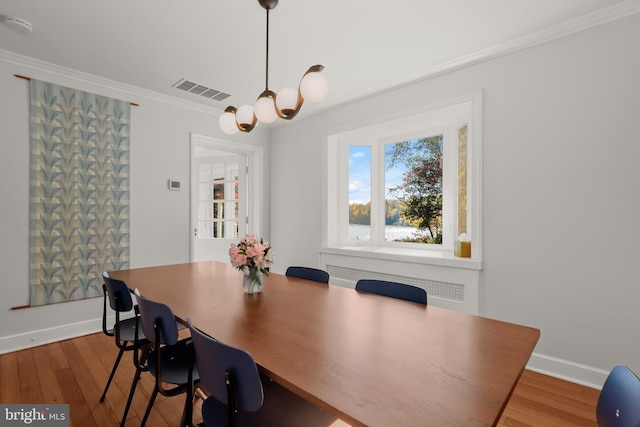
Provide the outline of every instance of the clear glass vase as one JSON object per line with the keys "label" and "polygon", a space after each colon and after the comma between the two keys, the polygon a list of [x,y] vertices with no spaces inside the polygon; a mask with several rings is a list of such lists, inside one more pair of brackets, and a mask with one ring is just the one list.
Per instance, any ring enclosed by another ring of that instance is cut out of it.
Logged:
{"label": "clear glass vase", "polygon": [[263,273],[257,268],[253,267],[243,267],[243,288],[245,292],[250,294],[262,292],[263,284]]}

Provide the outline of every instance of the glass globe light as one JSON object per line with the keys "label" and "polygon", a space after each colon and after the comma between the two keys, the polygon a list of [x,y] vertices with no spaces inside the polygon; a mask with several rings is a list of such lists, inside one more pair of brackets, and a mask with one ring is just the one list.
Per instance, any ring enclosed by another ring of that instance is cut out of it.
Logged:
{"label": "glass globe light", "polygon": [[282,111],[289,110],[295,110],[297,102],[298,94],[296,90],[290,87],[285,87],[278,92],[276,99],[276,104],[278,108]]}
{"label": "glass globe light", "polygon": [[310,72],[304,76],[300,83],[300,91],[305,101],[312,103],[318,103],[322,102],[328,97],[329,87],[328,81],[325,76],[318,72]]}
{"label": "glass globe light", "polygon": [[252,124],[254,115],[254,107],[251,105],[243,105],[237,109],[236,114],[236,120],[240,126],[248,126]]}
{"label": "glass globe light", "polygon": [[262,96],[256,101],[255,108],[255,114],[259,121],[266,124],[274,122],[278,117],[278,116],[275,110],[274,102],[272,98],[266,96]]}
{"label": "glass globe light", "polygon": [[222,131],[228,134],[236,134],[239,130],[236,123],[236,118],[234,113],[229,112],[225,112],[220,116],[219,121],[219,125]]}

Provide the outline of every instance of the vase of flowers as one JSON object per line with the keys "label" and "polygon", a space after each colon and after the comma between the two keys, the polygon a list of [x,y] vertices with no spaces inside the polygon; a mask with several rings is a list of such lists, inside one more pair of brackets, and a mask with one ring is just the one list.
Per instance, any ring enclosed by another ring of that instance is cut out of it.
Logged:
{"label": "vase of flowers", "polygon": [[263,281],[263,275],[269,275],[269,266],[273,263],[274,255],[270,245],[254,235],[248,234],[236,245],[232,245],[229,252],[231,263],[234,267],[243,272],[243,288],[246,293],[258,293],[262,291]]}
{"label": "vase of flowers", "polygon": [[243,288],[245,292],[250,294],[254,293],[258,293],[262,291],[263,283],[263,274],[258,268],[250,267],[243,267]]}

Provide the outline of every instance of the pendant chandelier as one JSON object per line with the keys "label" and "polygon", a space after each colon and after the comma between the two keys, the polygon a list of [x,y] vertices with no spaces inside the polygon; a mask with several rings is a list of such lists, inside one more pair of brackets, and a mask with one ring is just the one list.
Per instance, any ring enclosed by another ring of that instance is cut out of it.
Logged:
{"label": "pendant chandelier", "polygon": [[268,88],[269,66],[269,11],[277,6],[279,0],[258,0],[259,4],[266,10],[266,55],[265,90],[258,96],[255,106],[249,105],[244,105],[238,108],[231,106],[227,107],[219,120],[220,127],[226,134],[234,134],[239,131],[246,132],[252,131],[258,122],[271,123],[279,118],[287,120],[293,119],[300,110],[305,100],[311,103],[319,103],[325,100],[328,94],[328,80],[320,73],[325,67],[321,65],[311,66],[304,74],[299,84],[297,91],[293,88],[285,87],[276,94]]}

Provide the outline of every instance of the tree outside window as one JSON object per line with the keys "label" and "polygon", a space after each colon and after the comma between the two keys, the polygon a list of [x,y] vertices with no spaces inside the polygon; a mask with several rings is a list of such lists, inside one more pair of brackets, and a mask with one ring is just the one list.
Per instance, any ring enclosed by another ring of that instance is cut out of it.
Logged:
{"label": "tree outside window", "polygon": [[443,135],[439,135],[391,144],[385,145],[385,155],[386,171],[400,167],[402,171],[402,179],[399,184],[387,186],[386,209],[386,225],[400,225],[407,224],[415,227],[416,231],[410,236],[397,239],[398,241],[437,244],[442,244],[443,160]]}

